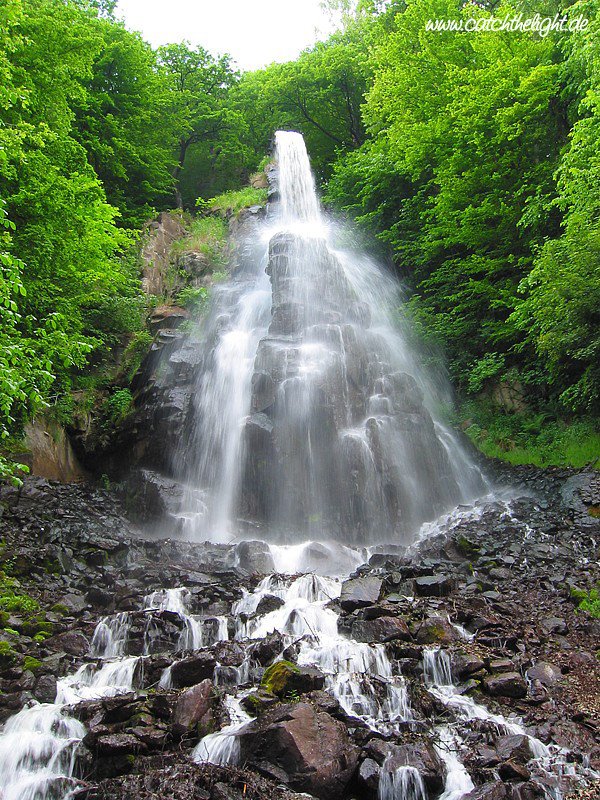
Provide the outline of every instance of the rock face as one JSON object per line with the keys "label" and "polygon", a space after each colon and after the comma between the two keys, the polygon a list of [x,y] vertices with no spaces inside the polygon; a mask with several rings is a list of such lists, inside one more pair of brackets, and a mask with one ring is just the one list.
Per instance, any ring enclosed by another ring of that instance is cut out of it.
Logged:
{"label": "rock face", "polygon": [[308,703],[298,703],[266,711],[258,720],[249,724],[240,736],[241,760],[264,774],[273,776],[296,790],[307,792],[324,800],[341,798],[353,775],[358,761],[358,749],[350,742],[345,726],[325,712],[320,712]]}

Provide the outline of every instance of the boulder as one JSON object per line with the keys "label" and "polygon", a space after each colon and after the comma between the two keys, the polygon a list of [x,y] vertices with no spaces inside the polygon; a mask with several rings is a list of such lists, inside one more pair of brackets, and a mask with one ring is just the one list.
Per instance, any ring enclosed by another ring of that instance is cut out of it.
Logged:
{"label": "boulder", "polygon": [[300,667],[290,662],[283,660],[274,663],[266,669],[261,681],[261,688],[272,694],[285,698],[291,695],[300,694],[323,688],[325,677],[316,667],[306,666]]}
{"label": "boulder", "polygon": [[253,541],[241,541],[236,547],[236,557],[239,568],[251,574],[268,574],[275,571],[273,559],[267,544],[262,541]]}
{"label": "boulder", "polygon": [[458,638],[458,634],[455,628],[448,621],[445,617],[437,616],[432,616],[417,625],[413,631],[416,641],[420,644],[448,644],[454,641]]}
{"label": "boulder", "polygon": [[72,630],[58,635],[46,641],[45,645],[52,649],[61,650],[70,655],[77,656],[82,656],[87,654],[89,650],[90,644],[88,640],[82,633]]}
{"label": "boulder", "polygon": [[490,676],[485,678],[483,684],[484,689],[489,695],[515,698],[522,698],[526,696],[527,692],[527,684],[524,678],[519,674],[515,672],[508,672]]}
{"label": "boulder", "polygon": [[539,662],[528,669],[526,674],[528,679],[532,681],[539,681],[543,686],[550,687],[555,685],[560,679],[562,674],[560,668],[553,664],[546,662]]}
{"label": "boulder", "polygon": [[211,679],[206,679],[200,683],[184,691],[179,695],[173,712],[171,724],[173,734],[178,738],[193,731],[200,737],[210,733],[214,726],[214,717],[212,708],[215,697],[213,685]]}
{"label": "boulder", "polygon": [[516,734],[517,735],[508,735],[499,737],[494,744],[495,749],[500,761],[505,761],[509,760],[523,764],[528,762],[533,756],[528,736]]}
{"label": "boulder", "polygon": [[358,748],[350,742],[345,725],[324,712],[318,711],[307,702],[277,706],[264,712],[260,717],[247,725],[239,734],[241,763],[261,773],[275,776],[293,789],[304,791],[326,800],[336,800],[345,796],[346,789],[355,771],[358,759]]}
{"label": "boulder", "polygon": [[171,677],[174,688],[181,688],[191,686],[212,677],[216,662],[212,654],[205,652],[201,652],[192,656],[173,663],[171,670]]}
{"label": "boulder", "polygon": [[490,782],[474,789],[462,798],[465,800],[506,800],[507,796],[507,790],[503,783],[496,782]]}
{"label": "boulder", "polygon": [[451,577],[441,574],[436,575],[418,577],[414,579],[414,589],[415,595],[425,597],[441,597],[449,595],[454,587],[454,581]]}
{"label": "boulder", "polygon": [[343,583],[340,598],[340,605],[346,611],[351,611],[377,603],[381,594],[382,582],[379,578],[372,576],[366,576],[348,580]]}
{"label": "boulder", "polygon": [[352,625],[352,638],[360,642],[375,643],[382,643],[398,639],[406,641],[411,639],[411,634],[405,621],[401,617],[381,616],[375,619],[367,620],[356,620]]}
{"label": "boulder", "polygon": [[421,775],[430,794],[436,796],[443,789],[445,777],[445,768],[432,745],[423,740],[400,746],[378,739],[372,739],[366,747],[366,754],[380,765],[386,762],[386,768],[393,770],[401,766],[411,766],[416,768]]}

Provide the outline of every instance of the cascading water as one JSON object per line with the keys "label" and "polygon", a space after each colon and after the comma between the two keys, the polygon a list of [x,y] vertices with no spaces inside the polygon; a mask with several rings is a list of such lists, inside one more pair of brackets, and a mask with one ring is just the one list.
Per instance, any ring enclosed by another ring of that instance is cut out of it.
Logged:
{"label": "cascading water", "polygon": [[241,534],[240,522],[254,524],[268,539],[289,542],[336,539],[357,545],[411,537],[421,524],[484,490],[483,478],[464,456],[450,431],[434,418],[433,382],[417,364],[398,327],[392,323],[392,308],[398,296],[397,286],[366,256],[336,249],[337,227],[321,213],[302,135],[280,131],[275,135],[279,202],[271,204],[263,230],[263,251],[217,291],[213,311],[208,321],[189,438],[180,449],[178,461],[186,464],[188,490],[180,518],[188,535],[221,540]]}

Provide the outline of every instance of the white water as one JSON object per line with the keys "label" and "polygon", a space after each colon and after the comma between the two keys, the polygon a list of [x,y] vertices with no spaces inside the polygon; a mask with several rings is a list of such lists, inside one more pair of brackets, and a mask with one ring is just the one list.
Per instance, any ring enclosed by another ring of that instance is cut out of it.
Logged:
{"label": "white water", "polygon": [[410,347],[397,318],[398,284],[361,251],[339,249],[342,230],[322,214],[304,141],[298,132],[277,131],[276,148],[278,202],[270,205],[266,221],[254,228],[255,256],[226,283],[213,289],[213,309],[202,330],[201,360],[190,429],[176,456],[186,490],[179,518],[184,536],[226,542],[242,536],[240,521],[250,522],[263,538],[294,545],[307,540],[339,540],[358,548],[383,539],[411,541],[423,522],[487,491],[484,479],[462,450],[454,435],[435,414],[447,390],[442,378],[428,374]]}
{"label": "white water", "polygon": [[[96,626],[90,647],[90,661],[57,682],[56,702],[43,704],[36,703],[22,710],[7,721],[0,735],[0,800],[60,800],[67,797],[76,784],[77,749],[86,732],[83,724],[68,715],[66,708],[81,701],[113,696],[135,690],[143,664],[144,656],[125,656],[130,636],[132,615],[126,612],[102,618]],[[168,611],[178,615],[185,625],[175,649],[192,648],[228,638],[227,617],[198,618],[189,614],[191,594],[185,587],[157,591],[144,598],[143,606],[148,611]],[[144,637],[144,651],[148,651],[152,643],[151,616]],[[163,687],[170,684],[170,670],[166,670],[161,682]]]}
{"label": "white water", "polygon": [[427,800],[427,795],[422,778],[417,769],[411,766],[400,766],[394,769],[390,769],[389,763],[384,762],[382,769],[378,790],[378,800]]}

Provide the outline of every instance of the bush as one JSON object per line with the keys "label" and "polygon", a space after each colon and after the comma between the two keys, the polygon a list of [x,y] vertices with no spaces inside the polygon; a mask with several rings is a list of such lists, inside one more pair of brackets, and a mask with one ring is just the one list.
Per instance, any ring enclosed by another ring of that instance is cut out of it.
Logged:
{"label": "bush", "polygon": [[222,266],[226,261],[227,227],[225,221],[217,216],[197,217],[191,223],[189,231],[185,237],[173,243],[172,252],[175,255],[190,251],[198,252],[204,255],[212,266],[217,267]]}

